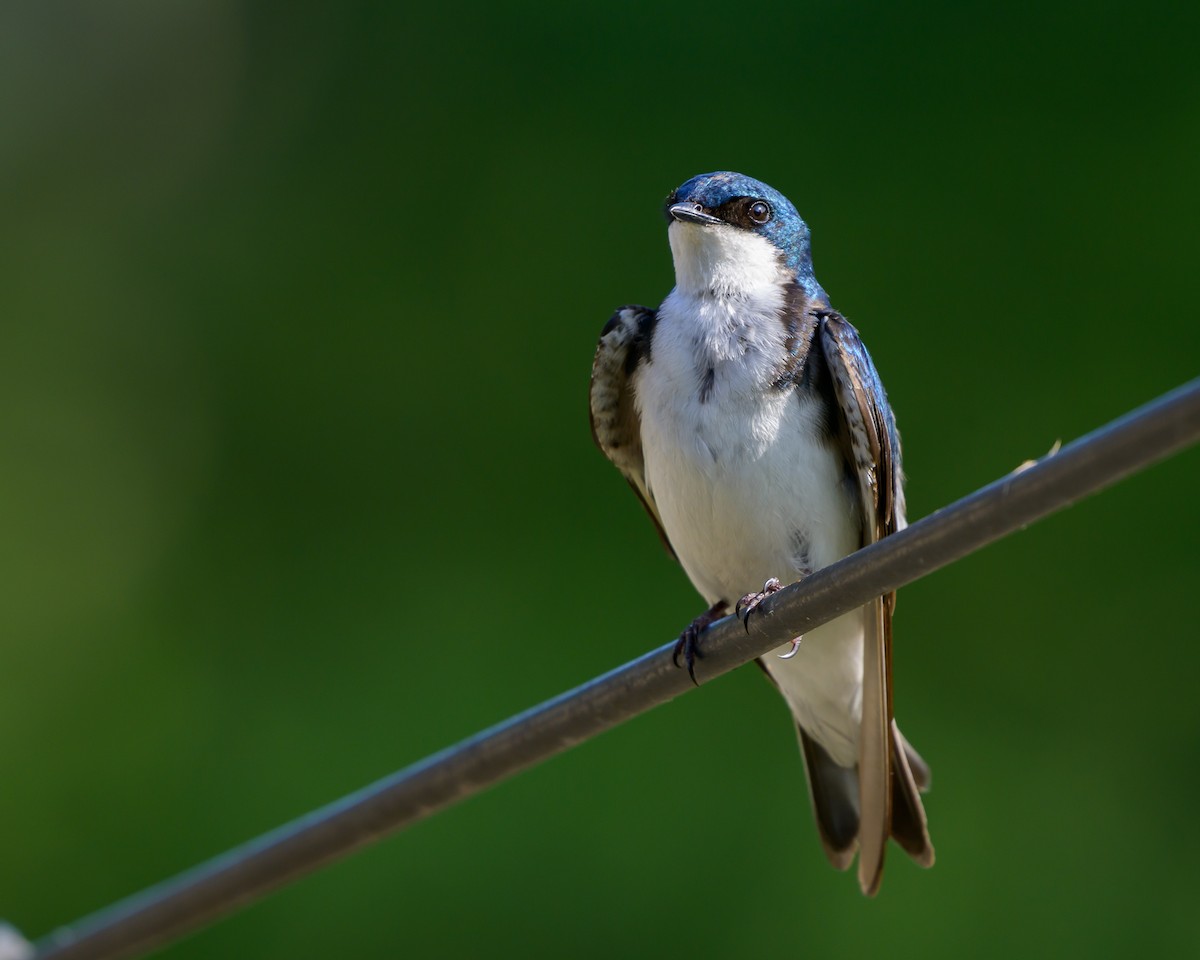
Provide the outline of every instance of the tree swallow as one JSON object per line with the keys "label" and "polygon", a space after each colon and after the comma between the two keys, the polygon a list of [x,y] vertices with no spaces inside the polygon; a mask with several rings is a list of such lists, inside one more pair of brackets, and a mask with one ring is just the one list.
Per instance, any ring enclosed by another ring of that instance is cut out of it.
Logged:
{"label": "tree swallow", "polygon": [[[664,207],[677,284],[658,309],[626,305],[603,328],[593,366],[590,401],[593,437],[637,493],[667,546],[711,608],[683,631],[678,649],[693,672],[698,633],[731,609],[747,619],[764,596],[780,587],[777,577],[796,580],[906,526],[899,435],[882,384],[856,329],[834,309],[813,273],[809,230],[791,203],[773,188],[739,173],[718,172],[693,177],[668,196]],[[869,896],[878,891],[889,835],[922,867],[935,860],[920,794],[929,786],[929,768],[902,736],[893,719],[891,681],[891,624],[895,597],[893,593],[808,633],[758,661],[788,703],[797,725],[815,819],[826,855],[837,870],[848,868],[857,849],[859,887]]]}

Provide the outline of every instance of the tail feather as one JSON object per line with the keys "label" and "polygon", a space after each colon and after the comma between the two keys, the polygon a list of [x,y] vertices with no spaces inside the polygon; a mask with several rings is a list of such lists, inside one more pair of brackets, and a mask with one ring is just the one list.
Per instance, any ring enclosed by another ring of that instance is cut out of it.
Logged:
{"label": "tail feather", "polygon": [[[860,848],[862,821],[859,767],[838,765],[826,750],[797,723],[798,738],[805,766],[812,808],[824,852],[835,869],[847,870]],[[928,790],[931,782],[930,768],[891,720],[887,728],[889,766],[887,784],[890,799],[885,838],[889,836],[921,867],[933,866],[934,855],[920,794]],[[877,869],[866,891],[871,896],[878,889],[879,873]],[[778,688],[777,680],[760,659],[759,665],[769,680]]]}
{"label": "tail feather", "polygon": [[930,768],[903,737],[893,719],[891,726],[893,744],[892,755],[892,819],[890,830],[892,838],[918,865],[927,868],[933,866],[935,855],[929,834],[926,815],[919,794],[929,788]]}
{"label": "tail feather", "polygon": [[844,870],[850,866],[856,850],[859,827],[859,791],[857,769],[838,766],[823,748],[797,724],[801,749],[805,762],[810,796],[814,815],[825,854],[835,869]]}
{"label": "tail feather", "polygon": [[[860,823],[858,769],[836,765],[822,746],[798,726],[799,740],[805,763],[811,803],[823,849],[834,869],[845,870],[850,866],[858,847]],[[935,855],[920,794],[928,790],[931,781],[930,768],[903,736],[893,720],[891,725],[892,743],[890,836],[920,867],[933,866]]]}

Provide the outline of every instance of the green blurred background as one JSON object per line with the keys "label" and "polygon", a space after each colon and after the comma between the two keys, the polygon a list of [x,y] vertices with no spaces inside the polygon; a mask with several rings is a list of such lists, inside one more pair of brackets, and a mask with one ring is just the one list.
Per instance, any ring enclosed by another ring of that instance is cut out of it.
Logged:
{"label": "green blurred background", "polygon": [[[818,277],[863,333],[888,386],[904,437],[911,515],[916,518],[1200,373],[1196,289],[1200,192],[1200,4],[1098,4],[993,9],[957,4],[286,4],[128,1],[102,4],[14,2],[0,6],[0,910],[32,937],[196,863],[670,639],[702,606],[616,472],[590,444],[585,403],[594,338],[617,304],[659,301],[672,284],[660,199],[683,179],[714,168],[740,169],[788,193],[812,226]],[[1197,451],[1192,451],[903,591],[897,622],[898,716],[936,772],[928,807],[940,862],[925,873],[894,851],[880,898],[870,903],[820,855],[787,711],[753,667],[742,670],[327,870],[163,953],[164,957],[620,956],[851,956],[911,950],[927,957],[1197,954],[1200,766]]]}

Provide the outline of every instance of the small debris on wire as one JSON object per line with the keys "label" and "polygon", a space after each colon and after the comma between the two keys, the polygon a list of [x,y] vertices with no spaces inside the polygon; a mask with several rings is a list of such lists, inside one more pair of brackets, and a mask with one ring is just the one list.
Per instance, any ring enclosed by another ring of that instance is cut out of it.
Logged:
{"label": "small debris on wire", "polygon": [[[1011,472],[1015,474],[1020,473],[1036,465],[1040,461],[1031,459],[1023,461]],[[1040,459],[1045,459],[1053,456],[1058,453],[1062,446],[1062,442],[1059,438],[1053,444],[1047,453]]]}

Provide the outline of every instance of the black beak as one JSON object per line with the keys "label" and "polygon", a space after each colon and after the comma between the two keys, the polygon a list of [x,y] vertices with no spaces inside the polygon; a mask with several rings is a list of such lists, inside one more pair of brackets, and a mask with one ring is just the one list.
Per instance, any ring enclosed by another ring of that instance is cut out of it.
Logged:
{"label": "black beak", "polygon": [[697,203],[686,202],[674,204],[668,207],[667,212],[672,219],[682,222],[710,225],[720,224],[724,222],[719,218],[706,213],[701,205]]}

